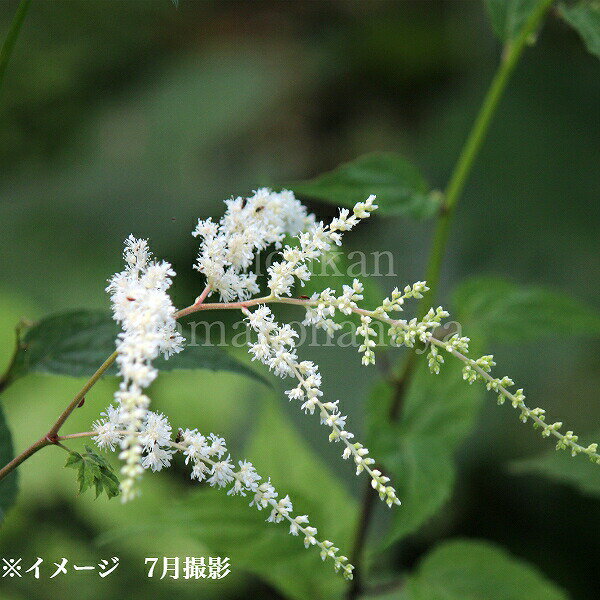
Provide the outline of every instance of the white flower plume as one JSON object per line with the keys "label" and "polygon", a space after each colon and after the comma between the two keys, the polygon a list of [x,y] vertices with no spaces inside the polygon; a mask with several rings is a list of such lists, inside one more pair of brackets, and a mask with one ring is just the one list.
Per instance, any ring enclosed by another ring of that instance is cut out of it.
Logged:
{"label": "white flower plume", "polygon": [[[123,502],[135,496],[135,482],[140,476],[143,470],[141,462],[142,447],[138,434],[145,420],[149,399],[142,391],[155,380],[158,372],[151,363],[161,353],[167,358],[183,349],[183,339],[176,329],[175,310],[167,291],[175,274],[168,262],[153,262],[147,242],[130,236],[125,243],[124,259],[126,264],[125,270],[114,275],[106,289],[110,293],[114,319],[121,324],[122,330],[117,339],[117,364],[122,381],[119,390],[115,393],[118,409],[109,409],[108,424],[117,420],[123,426],[124,434],[120,440],[121,450],[120,457],[123,461],[121,488]],[[97,431],[98,442],[105,446],[114,446],[115,440],[108,425],[104,431]]]}

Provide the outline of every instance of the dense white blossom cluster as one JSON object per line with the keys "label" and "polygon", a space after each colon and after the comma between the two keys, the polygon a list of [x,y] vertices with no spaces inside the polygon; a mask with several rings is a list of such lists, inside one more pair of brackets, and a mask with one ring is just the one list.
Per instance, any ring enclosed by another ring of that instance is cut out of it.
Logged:
{"label": "dense white blossom cluster", "polygon": [[[356,331],[362,342],[358,346],[364,365],[374,364],[377,339],[374,320],[383,323],[391,346],[426,347],[429,369],[439,374],[446,352],[464,362],[463,376],[468,383],[481,381],[498,394],[499,404],[508,399],[521,413],[522,422],[532,421],[545,435],[558,438],[557,448],[570,450],[573,455],[584,453],[600,464],[597,444],[581,447],[572,431],[560,434],[561,423],[546,424],[543,408],[528,409],[522,388],[511,394],[507,389],[514,385],[510,377],[496,378],[489,373],[495,364],[490,354],[474,359],[468,357],[469,338],[455,334],[448,338],[438,337],[444,319],[450,315],[442,307],[432,308],[421,318],[397,319],[407,299],[421,299],[428,288],[423,280],[396,290],[372,311],[360,307],[364,286],[356,279],[339,294],[330,287],[309,297],[292,298],[294,286],[310,280],[312,264],[342,240],[342,236],[377,208],[374,195],[355,205],[352,211],[344,209],[327,225],[314,219],[291,192],[259,189],[251,197],[226,200],[227,211],[220,221],[200,220],[192,235],[202,238],[196,267],[206,278],[207,287],[194,303],[177,314],[167,293],[174,273],[169,263],[152,261],[146,241],[129,237],[126,242],[124,271],[115,275],[109,283],[114,318],[123,326],[117,340],[117,362],[122,382],[112,404],[94,425],[94,439],[100,448],[112,450],[119,448],[123,462],[121,488],[124,501],[135,496],[135,482],[145,468],[156,472],[170,465],[175,452],[181,452],[194,480],[227,489],[228,494],[250,495],[250,504],[260,510],[270,507],[269,522],[289,521],[291,535],[303,534],[305,545],[320,547],[322,559],[329,557],[346,578],[352,578],[352,567],[330,540],[319,541],[306,515],[292,516],[293,506],[289,496],[280,497],[269,479],[264,481],[249,461],[232,462],[224,439],[216,435],[203,435],[195,429],[182,429],[173,441],[171,426],[165,416],[148,410],[149,398],[142,392],[158,375],[151,362],[161,353],[166,357],[182,349],[183,340],[174,327],[176,317],[209,308],[240,309],[256,338],[248,346],[253,359],[265,364],[277,376],[296,379],[296,384],[285,392],[290,400],[298,401],[305,414],[318,412],[321,423],[329,428],[329,441],[343,442],[343,459],[353,458],[357,474],[367,471],[374,489],[388,505],[401,504],[388,478],[378,470],[366,447],[356,441],[346,427],[347,416],[339,410],[339,400],[324,402],[319,367],[312,361],[299,359],[296,345],[299,334],[291,325],[276,322],[268,303],[298,304],[306,311],[303,324],[321,328],[331,337],[341,328],[335,316],[355,314],[361,319]],[[258,253],[273,244],[280,254],[268,269],[268,295],[260,297],[257,276],[251,268]],[[217,293],[224,302],[204,305],[207,295]],[[283,246],[285,235],[295,236],[295,241]]]}
{"label": "dense white blossom cluster", "polygon": [[176,330],[175,309],[167,292],[175,274],[169,263],[153,261],[147,242],[130,236],[125,243],[124,259],[126,264],[125,270],[113,276],[107,288],[111,298],[114,319],[121,324],[122,331],[117,338],[117,363],[122,382],[115,396],[119,409],[112,409],[119,418],[125,433],[120,441],[121,451],[120,457],[123,461],[121,485],[122,499],[126,501],[135,496],[135,481],[142,473],[141,457],[142,447],[137,435],[145,421],[149,400],[142,391],[153,382],[158,373],[151,363],[161,353],[167,358],[183,349],[183,339]]}
{"label": "dense white blossom cluster", "polygon": [[[144,453],[141,463],[143,468],[158,471],[170,465],[173,455],[179,451],[185,456],[185,464],[191,464],[191,480],[206,481],[211,487],[228,488],[227,495],[251,496],[250,504],[259,510],[270,509],[266,522],[279,523],[285,520],[289,523],[289,533],[294,536],[303,535],[306,548],[313,545],[319,548],[322,559],[333,559],[335,571],[342,571],[345,578],[352,579],[353,567],[344,555],[338,555],[339,549],[330,541],[317,539],[317,529],[311,526],[307,515],[293,515],[293,504],[288,494],[278,499],[279,494],[269,479],[264,482],[250,461],[238,461],[237,467],[231,459],[224,439],[212,433],[206,436],[194,429],[180,430],[176,441],[171,440],[172,428],[165,415],[148,410],[144,424],[136,435]],[[113,450],[128,435],[124,428],[119,409],[111,406],[102,415],[102,419],[94,423],[94,440],[100,448]]]}
{"label": "dense white blossom cluster", "polygon": [[274,243],[279,248],[286,234],[296,235],[315,220],[312,215],[308,215],[306,209],[294,196],[290,191],[275,192],[263,187],[246,199],[239,197],[225,201],[227,208],[225,214],[217,224],[211,218],[199,221],[192,235],[202,238],[197,262],[194,267],[205,275],[211,291],[219,294],[222,300],[226,301],[246,299],[259,292],[255,273],[247,271],[255,259],[256,254]]}

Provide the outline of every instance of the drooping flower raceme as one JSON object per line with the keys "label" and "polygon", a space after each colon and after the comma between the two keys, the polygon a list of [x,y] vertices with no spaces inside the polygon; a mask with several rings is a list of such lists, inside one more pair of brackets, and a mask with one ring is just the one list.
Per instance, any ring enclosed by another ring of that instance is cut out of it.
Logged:
{"label": "drooping flower raceme", "polygon": [[[288,494],[278,499],[279,494],[269,479],[264,481],[251,462],[244,460],[235,464],[230,457],[225,440],[212,433],[206,436],[194,429],[180,430],[177,443],[171,439],[172,431],[171,425],[163,414],[148,411],[144,423],[136,435],[144,453],[141,463],[143,468],[158,471],[169,465],[174,454],[179,451],[185,458],[185,464],[191,464],[191,480],[206,481],[211,487],[228,488],[227,495],[250,496],[249,506],[254,506],[259,510],[270,509],[266,522],[279,523],[285,520],[289,523],[289,533],[294,536],[303,535],[306,548],[313,545],[319,548],[322,560],[333,559],[335,571],[341,571],[345,578],[351,579],[353,567],[345,556],[338,554],[339,550],[331,541],[317,539],[317,529],[311,526],[307,515],[293,515],[293,504]],[[129,436],[119,415],[119,409],[111,405],[94,426],[96,434],[94,438],[99,447],[112,449]]]}
{"label": "drooping flower raceme", "polygon": [[[118,418],[125,432],[120,442],[121,448],[120,458],[125,462],[122,468],[121,492],[123,501],[130,500],[135,494],[135,481],[142,473],[141,455],[143,447],[138,434],[147,418],[146,413],[150,400],[142,391],[155,380],[158,372],[152,365],[152,361],[161,353],[167,358],[183,349],[183,339],[175,328],[175,309],[167,292],[175,273],[168,262],[153,262],[147,242],[130,236],[126,241],[124,255],[126,269],[112,277],[106,291],[110,292],[114,319],[121,324],[122,330],[117,339],[117,363],[122,381],[115,395],[119,409],[113,409],[113,417]],[[105,440],[110,440],[110,435],[107,431]]]}
{"label": "drooping flower raceme", "polygon": [[[158,375],[151,362],[162,352],[167,357],[182,349],[183,340],[175,328],[175,319],[203,309],[240,309],[254,336],[248,347],[253,360],[263,363],[277,376],[294,379],[296,383],[285,392],[290,401],[298,401],[304,413],[318,413],[322,424],[329,428],[329,440],[343,444],[343,459],[352,458],[358,474],[365,470],[379,496],[390,506],[400,503],[395,491],[362,444],[355,441],[337,401],[323,399],[321,372],[315,362],[299,359],[296,343],[299,334],[291,325],[278,323],[267,304],[278,303],[300,306],[306,313],[302,324],[321,328],[331,337],[342,327],[335,319],[337,314],[359,316],[360,323],[355,332],[361,339],[358,349],[364,366],[374,364],[376,340],[374,320],[386,324],[388,342],[394,346],[426,346],[428,366],[433,374],[439,374],[446,352],[464,362],[463,377],[470,383],[481,381],[498,394],[500,404],[507,399],[520,411],[523,422],[530,420],[547,436],[557,437],[557,448],[585,455],[600,464],[596,443],[583,448],[572,431],[560,434],[561,423],[546,424],[544,409],[526,407],[523,390],[508,392],[512,379],[492,377],[493,358],[490,354],[476,359],[468,357],[469,338],[456,335],[440,340],[436,335],[448,313],[442,307],[432,308],[422,318],[402,319],[392,314],[403,312],[406,300],[422,298],[428,288],[424,280],[395,290],[375,309],[362,308],[363,287],[359,279],[342,286],[341,294],[330,288],[308,297],[293,298],[294,288],[310,280],[312,264],[332,248],[341,244],[342,236],[377,208],[374,195],[356,204],[352,210],[344,209],[327,225],[315,220],[291,193],[260,189],[247,199],[237,198],[226,201],[227,211],[219,223],[200,219],[193,234],[201,239],[198,259],[194,267],[206,277],[206,287],[193,304],[177,313],[167,293],[174,273],[168,263],[152,261],[146,242],[129,237],[125,246],[126,269],[112,278],[107,289],[111,294],[114,317],[124,329],[117,339],[118,364],[122,382],[115,396],[117,406],[110,406],[94,424],[94,439],[101,448],[112,450],[120,446],[123,461],[121,488],[125,501],[134,496],[134,483],[144,469],[158,471],[169,466],[175,453],[180,451],[191,468],[191,478],[218,487],[228,487],[228,494],[250,495],[252,507],[272,509],[267,519],[271,522],[289,521],[291,535],[304,534],[305,546],[318,545],[322,558],[333,558],[335,568],[351,579],[353,568],[329,540],[319,541],[307,515],[292,516],[292,503],[288,495],[280,498],[270,480],[264,480],[249,461],[232,462],[224,439],[214,434],[204,435],[194,429],[180,429],[176,440],[172,441],[172,428],[165,416],[147,410],[149,402],[143,391]],[[274,245],[279,254],[268,268],[268,294],[260,297],[257,276],[251,269],[257,253]],[[218,294],[224,302],[211,304],[203,302],[211,294]],[[295,240],[283,246],[285,235],[295,236]]]}
{"label": "drooping flower raceme", "polygon": [[342,441],[345,446],[342,456],[346,459],[352,456],[356,466],[357,475],[366,470],[371,478],[372,486],[389,506],[400,503],[392,486],[388,485],[389,478],[381,474],[379,470],[372,468],[375,460],[367,456],[370,452],[362,444],[353,442],[354,434],[346,430],[347,417],[340,412],[337,400],[333,402],[324,402],[320,400],[324,393],[320,390],[322,378],[317,366],[311,361],[299,361],[294,341],[298,334],[289,324],[280,325],[276,323],[269,308],[263,305],[252,312],[244,309],[249,324],[257,334],[258,340],[249,347],[254,359],[258,359],[269,367],[278,376],[295,378],[298,382],[297,386],[285,392],[290,400],[302,401],[301,409],[306,413],[313,414],[318,409],[320,422],[330,428],[329,440],[336,442]]}
{"label": "drooping flower raceme", "polygon": [[[393,487],[387,484],[390,479],[371,466],[376,462],[368,456],[369,452],[362,444],[351,441],[355,436],[345,428],[347,417],[339,411],[339,399],[334,402],[322,402],[321,375],[316,364],[310,361],[299,361],[295,346],[296,331],[289,324],[277,325],[268,306],[261,306],[252,312],[244,307],[248,323],[257,334],[258,341],[249,345],[252,356],[267,365],[279,377],[295,377],[299,384],[286,392],[290,400],[301,400],[301,409],[312,414],[318,409],[321,422],[332,430],[329,435],[330,441],[342,441],[345,446],[343,458],[353,457],[358,475],[364,470],[369,474],[373,488],[388,505],[400,504]],[[352,212],[347,209],[340,210],[340,214],[328,226],[321,223],[312,224],[307,230],[298,234],[298,246],[286,245],[281,252],[281,259],[270,265],[268,286],[274,299],[291,295],[296,279],[302,284],[311,278],[310,264],[318,260],[334,245],[341,245],[343,232],[350,230],[363,219],[369,217],[371,212],[376,209],[375,196],[371,196],[363,203],[357,203]],[[362,300],[363,286],[355,279],[352,286],[344,286],[344,293],[338,298],[334,298],[327,289],[322,294],[331,301],[310,308],[304,323],[318,325],[331,334],[340,327],[330,317],[336,308],[349,315],[357,300]],[[371,356],[374,343],[368,336],[375,333],[368,327],[369,317],[364,317],[361,332],[365,339],[365,356]]]}

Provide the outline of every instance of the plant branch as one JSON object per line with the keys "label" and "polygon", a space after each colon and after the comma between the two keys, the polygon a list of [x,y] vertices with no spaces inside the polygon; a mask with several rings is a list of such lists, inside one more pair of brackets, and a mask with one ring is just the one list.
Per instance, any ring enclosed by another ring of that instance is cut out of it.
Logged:
{"label": "plant branch", "polygon": [[23,22],[28,11],[31,0],[21,0],[16,12],[5,40],[0,50],[0,89],[1,89],[8,63],[16,42]]}
{"label": "plant branch", "polygon": [[58,432],[64,423],[79,404],[86,394],[100,378],[108,368],[112,365],[116,358],[118,352],[114,351],[92,376],[75,396],[71,402],[59,417],[46,435],[35,442],[1,469],[0,470],[0,481],[23,462],[45,446],[52,445],[59,445],[59,440],[71,437],[83,437],[81,436],[68,436],[62,437],[58,436]]}
{"label": "plant branch", "polygon": [[97,435],[97,431],[91,431],[87,432],[83,432],[71,434],[64,435],[57,438],[60,441],[64,440],[80,438],[89,437],[96,435]]}
{"label": "plant branch", "polygon": [[[93,431],[85,434],[73,434],[69,436],[59,436],[58,434],[62,426],[72,413],[79,405],[89,391],[114,362],[117,357],[117,350],[111,354],[91,377],[73,399],[50,429],[46,436],[35,442],[1,469],[0,470],[0,480],[20,465],[25,460],[47,445],[56,445],[62,439],[68,439],[71,437],[83,437],[88,434],[93,435]],[[202,303],[210,291],[210,286],[206,286],[204,290],[192,305],[174,315],[176,319],[195,311],[200,310]],[[0,381],[0,392],[3,386],[9,383],[4,376]]]}
{"label": "plant branch", "polygon": [[42,448],[53,443],[44,436],[34,443],[23,452],[12,460],[0,470],[0,480],[1,480],[20,465],[23,462]]}
{"label": "plant branch", "polygon": [[71,402],[59,417],[50,430],[47,435],[51,439],[56,438],[61,427],[75,409],[80,403],[88,392],[100,378],[113,364],[117,357],[117,351],[112,353],[90,378],[82,388],[75,396]]}

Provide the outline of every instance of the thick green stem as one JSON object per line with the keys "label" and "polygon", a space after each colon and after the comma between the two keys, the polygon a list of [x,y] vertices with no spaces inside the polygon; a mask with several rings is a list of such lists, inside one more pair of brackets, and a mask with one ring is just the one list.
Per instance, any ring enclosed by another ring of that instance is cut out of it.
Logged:
{"label": "thick green stem", "polygon": [[[422,319],[429,308],[436,300],[442,266],[452,221],[457,204],[461,197],[467,180],[490,126],[492,120],[510,78],[529,40],[535,33],[541,21],[553,0],[543,0],[531,14],[517,38],[505,46],[500,64],[492,81],[472,128],[460,154],[445,191],[443,203],[437,220],[425,277],[429,290],[420,301],[418,318]],[[417,355],[413,353],[408,358],[402,374],[398,379],[398,386],[405,390],[413,372]],[[391,417],[397,418],[402,394],[396,394],[391,406]]]}
{"label": "thick green stem", "polygon": [[7,35],[0,51],[0,89],[1,89],[6,69],[20,31],[24,19],[28,11],[31,0],[21,0],[14,17]]}

